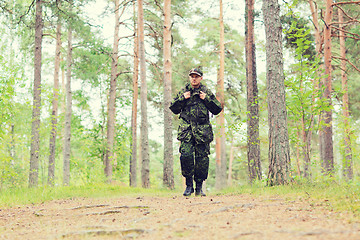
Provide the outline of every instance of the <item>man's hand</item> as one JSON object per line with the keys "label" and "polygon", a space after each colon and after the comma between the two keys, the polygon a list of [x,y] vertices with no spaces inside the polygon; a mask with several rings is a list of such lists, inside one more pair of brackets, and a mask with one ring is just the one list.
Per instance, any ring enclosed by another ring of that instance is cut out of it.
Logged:
{"label": "man's hand", "polygon": [[186,99],[190,98],[191,94],[190,91],[188,91],[183,94],[183,95],[185,99]]}
{"label": "man's hand", "polygon": [[200,98],[200,99],[204,100],[206,96],[206,95],[207,94],[202,91],[200,91],[200,96],[199,94]]}

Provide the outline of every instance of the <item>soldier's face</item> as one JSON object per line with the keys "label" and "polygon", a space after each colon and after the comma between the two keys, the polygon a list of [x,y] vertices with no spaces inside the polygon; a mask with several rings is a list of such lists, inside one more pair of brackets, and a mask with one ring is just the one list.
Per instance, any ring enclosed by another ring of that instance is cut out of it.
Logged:
{"label": "soldier's face", "polygon": [[196,74],[191,74],[189,77],[191,85],[194,88],[198,88],[200,85],[200,83],[203,78],[203,77],[200,76]]}

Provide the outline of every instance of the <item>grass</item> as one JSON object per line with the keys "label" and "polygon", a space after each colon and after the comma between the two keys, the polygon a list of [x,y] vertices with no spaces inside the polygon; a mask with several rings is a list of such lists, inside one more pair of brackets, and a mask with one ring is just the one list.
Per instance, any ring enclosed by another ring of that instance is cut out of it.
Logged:
{"label": "grass", "polygon": [[[216,193],[207,193],[210,195],[216,194],[221,195],[233,195],[244,194],[263,199],[269,199],[278,198],[290,201],[294,200],[301,201],[308,201],[313,207],[320,206],[338,212],[350,213],[352,220],[360,221],[360,186],[356,184],[339,184],[334,181],[323,181],[315,183],[299,183],[282,186],[267,187],[262,184],[247,185],[228,188]],[[49,187],[27,188],[8,189],[0,191],[0,208],[31,204],[35,204],[58,199],[87,198],[111,198],[121,196],[159,196],[170,197],[176,195],[181,196],[182,190],[178,189],[174,191],[166,189],[152,188],[148,189],[138,188],[132,188],[120,185],[100,184],[64,187]]]}
{"label": "grass", "polygon": [[299,183],[282,186],[278,186],[268,187],[260,185],[253,185],[255,186],[246,185],[239,188],[228,188],[218,194],[245,194],[264,199],[280,198],[286,200],[291,201],[295,200],[300,201],[308,201],[312,207],[320,206],[332,211],[347,213],[350,213],[352,219],[356,221],[360,221],[360,186],[357,184],[350,184],[344,183],[340,184],[335,181],[320,181],[322,182],[310,183]]}
{"label": "grass", "polygon": [[78,186],[71,186],[67,187],[63,186],[59,187],[49,187],[47,186],[35,188],[13,188],[2,190],[0,193],[0,208],[3,208],[16,206],[30,204],[36,204],[48,201],[60,199],[85,198],[100,198],[105,197],[110,198],[120,196],[133,196],[144,195],[169,196],[172,191],[165,189],[158,189],[152,188],[148,189],[138,188],[132,188],[125,186],[121,186],[106,184],[92,184],[94,185]]}

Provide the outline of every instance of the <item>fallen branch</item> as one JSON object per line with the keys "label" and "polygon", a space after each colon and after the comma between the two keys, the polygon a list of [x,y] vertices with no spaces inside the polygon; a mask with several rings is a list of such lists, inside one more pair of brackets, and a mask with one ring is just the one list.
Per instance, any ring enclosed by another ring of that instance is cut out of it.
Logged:
{"label": "fallen branch", "polygon": [[108,211],[93,213],[89,213],[85,215],[102,215],[115,214],[122,213],[122,211],[118,210],[108,210]]}
{"label": "fallen branch", "polygon": [[91,208],[105,207],[110,205],[107,204],[101,204],[97,205],[88,205],[75,207],[70,210],[86,209]]}
{"label": "fallen branch", "polygon": [[64,234],[61,236],[62,238],[75,237],[96,236],[117,236],[122,235],[120,236],[136,237],[144,233],[146,231],[142,229],[130,229],[128,230],[90,230],[74,232]]}
{"label": "fallen branch", "polygon": [[125,206],[117,206],[113,207],[114,209],[123,208],[128,208],[141,209],[145,209],[150,207],[146,206],[129,206],[123,205]]}

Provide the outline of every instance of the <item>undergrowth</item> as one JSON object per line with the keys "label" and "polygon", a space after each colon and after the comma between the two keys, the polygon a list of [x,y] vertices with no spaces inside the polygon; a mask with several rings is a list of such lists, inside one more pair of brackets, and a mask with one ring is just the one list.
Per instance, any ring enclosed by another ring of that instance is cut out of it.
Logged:
{"label": "undergrowth", "polygon": [[353,219],[351,220],[360,221],[360,185],[357,183],[339,183],[335,181],[321,181],[319,182],[299,182],[286,185],[268,187],[261,183],[256,183],[251,186],[250,185],[246,185],[238,187],[232,187],[225,189],[217,194],[244,194],[263,199],[270,199],[277,198],[290,201],[307,201],[312,207],[323,207],[329,210],[338,212],[349,213]]}

